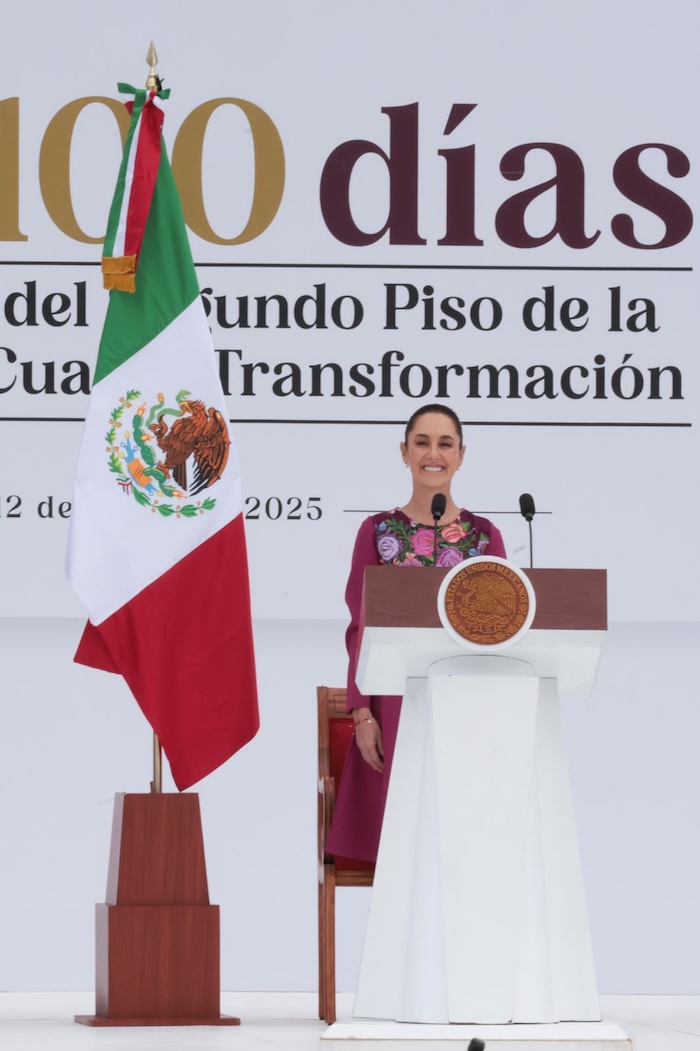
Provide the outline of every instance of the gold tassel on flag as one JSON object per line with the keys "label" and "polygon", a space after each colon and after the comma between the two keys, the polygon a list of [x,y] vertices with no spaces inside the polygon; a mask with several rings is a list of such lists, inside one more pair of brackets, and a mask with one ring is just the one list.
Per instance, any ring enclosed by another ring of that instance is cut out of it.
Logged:
{"label": "gold tassel on flag", "polygon": [[137,258],[135,254],[118,257],[110,257],[102,256],[101,267],[103,275],[103,284],[105,289],[115,289],[135,293],[135,275]]}

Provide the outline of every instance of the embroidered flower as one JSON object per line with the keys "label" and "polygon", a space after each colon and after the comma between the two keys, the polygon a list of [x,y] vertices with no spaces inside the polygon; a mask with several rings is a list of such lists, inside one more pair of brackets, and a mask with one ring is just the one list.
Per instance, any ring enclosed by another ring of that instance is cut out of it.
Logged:
{"label": "embroidered flower", "polygon": [[406,554],[403,560],[394,562],[394,565],[399,566],[423,566],[425,563],[409,550]]}
{"label": "embroidered flower", "polygon": [[464,561],[464,555],[457,547],[447,547],[440,550],[435,564],[440,567],[450,568]]}
{"label": "embroidered flower", "polygon": [[411,540],[411,545],[415,553],[425,557],[432,556],[434,548],[435,539],[433,530],[423,528],[419,528],[414,534]]}
{"label": "embroidered flower", "polygon": [[384,532],[384,534],[377,539],[377,549],[379,554],[383,561],[390,563],[395,560],[401,548],[401,544],[398,538],[392,532]]}
{"label": "embroidered flower", "polygon": [[467,532],[463,524],[459,521],[455,521],[444,526],[439,530],[441,537],[446,541],[450,543],[456,543],[465,537]]}
{"label": "embroidered flower", "polygon": [[475,538],[470,538],[472,542],[472,546],[469,547],[468,552],[469,557],[474,557],[481,556],[485,554],[489,545],[490,538],[481,532],[475,545],[473,541]]}

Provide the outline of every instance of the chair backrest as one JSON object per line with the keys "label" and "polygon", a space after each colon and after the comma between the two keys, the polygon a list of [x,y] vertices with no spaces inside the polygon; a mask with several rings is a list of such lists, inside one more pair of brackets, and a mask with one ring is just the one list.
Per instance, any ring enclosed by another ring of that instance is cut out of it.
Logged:
{"label": "chair backrest", "polygon": [[[321,686],[317,688],[318,710],[318,771],[319,781],[327,776],[334,780],[336,797],[341,781],[347,753],[353,737],[354,725],[352,717],[346,710],[346,690],[342,688],[332,688]],[[342,884],[345,880],[343,873],[348,873],[347,880],[352,883],[371,883],[371,875],[374,870],[374,863],[362,860],[325,854],[323,863],[334,863],[337,882]],[[358,880],[359,874],[367,874],[370,878]]]}

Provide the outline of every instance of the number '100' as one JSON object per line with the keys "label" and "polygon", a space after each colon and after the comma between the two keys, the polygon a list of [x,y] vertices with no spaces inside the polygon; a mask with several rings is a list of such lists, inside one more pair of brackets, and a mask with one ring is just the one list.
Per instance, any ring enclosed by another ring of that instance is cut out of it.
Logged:
{"label": "number '100'", "polygon": [[[214,244],[233,245],[255,240],[272,222],[282,201],[285,179],[285,158],[281,138],[275,124],[265,111],[250,101],[236,98],[221,98],[211,100],[195,108],[183,122],[176,136],[172,152],[172,165],[188,226],[200,238]],[[202,168],[205,135],[210,118],[216,110],[225,105],[235,106],[245,115],[251,131],[255,161],[255,179],[250,211],[243,230],[235,237],[225,238],[216,233],[209,222],[204,204]],[[123,143],[128,130],[129,116],[121,101],[100,96],[89,96],[72,101],[59,110],[48,124],[42,139],[39,157],[39,185],[45,207],[54,224],[71,239],[88,244],[101,244],[105,237],[93,237],[83,231],[76,218],[71,191],[71,144],[77,120],[86,107],[97,104],[106,107],[114,117]],[[20,101],[18,96],[0,100],[0,155],[3,161],[0,176],[0,241],[28,241],[28,236],[20,230]]]}

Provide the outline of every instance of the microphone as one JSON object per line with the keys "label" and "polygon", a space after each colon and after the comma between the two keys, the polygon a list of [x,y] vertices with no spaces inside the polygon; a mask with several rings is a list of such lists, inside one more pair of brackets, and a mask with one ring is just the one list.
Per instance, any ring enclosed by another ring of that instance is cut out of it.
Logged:
{"label": "microphone", "polygon": [[[431,516],[436,524],[445,512],[446,508],[446,496],[442,493],[438,493],[433,496],[431,504]],[[533,506],[533,514],[534,512],[534,504]]]}
{"label": "microphone", "polygon": [[535,514],[535,505],[533,497],[528,493],[523,493],[519,499],[521,513],[526,520],[526,521],[531,522]]}
{"label": "microphone", "polygon": [[438,521],[446,511],[446,496],[442,493],[436,493],[433,497],[431,503],[431,513],[434,523],[434,536],[433,559],[433,565],[436,565],[437,553],[438,531]]}
{"label": "microphone", "polygon": [[528,493],[522,493],[519,499],[521,513],[528,523],[529,529],[530,568],[533,568],[533,549],[532,526],[532,520],[535,515],[535,504],[532,495]]}

